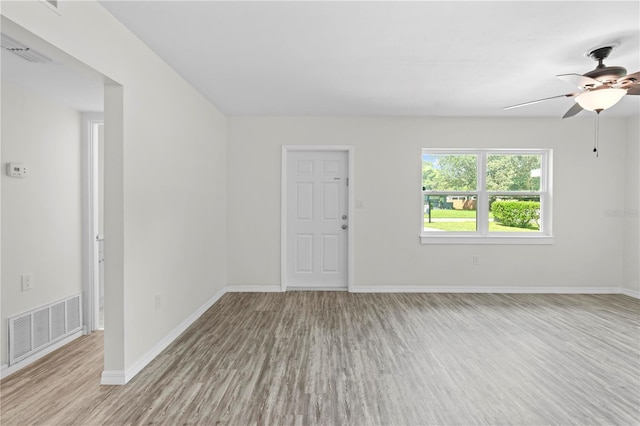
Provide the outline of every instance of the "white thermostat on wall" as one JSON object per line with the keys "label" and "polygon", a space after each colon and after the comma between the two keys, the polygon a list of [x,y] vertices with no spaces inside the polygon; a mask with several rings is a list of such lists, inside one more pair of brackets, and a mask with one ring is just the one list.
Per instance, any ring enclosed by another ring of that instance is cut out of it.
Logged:
{"label": "white thermostat on wall", "polygon": [[27,172],[26,167],[24,164],[18,163],[7,163],[6,168],[6,172],[8,176],[21,178],[26,176]]}

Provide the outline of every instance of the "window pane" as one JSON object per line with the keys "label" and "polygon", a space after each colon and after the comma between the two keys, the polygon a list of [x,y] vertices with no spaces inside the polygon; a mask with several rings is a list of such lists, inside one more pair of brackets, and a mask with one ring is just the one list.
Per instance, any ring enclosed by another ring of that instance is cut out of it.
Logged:
{"label": "window pane", "polygon": [[477,155],[469,154],[439,154],[435,155],[427,154],[423,154],[422,158],[423,186],[423,190],[442,191],[477,191]]}
{"label": "window pane", "polygon": [[458,194],[451,194],[449,195],[424,195],[424,231],[432,232],[475,232],[477,229],[477,213],[476,208],[477,194],[462,195]]}
{"label": "window pane", "polygon": [[541,155],[499,155],[487,155],[487,181],[486,185],[488,191],[540,191],[541,159]]}
{"label": "window pane", "polygon": [[491,196],[489,202],[489,232],[539,232],[541,220],[540,195],[520,196],[498,195],[500,196]]}

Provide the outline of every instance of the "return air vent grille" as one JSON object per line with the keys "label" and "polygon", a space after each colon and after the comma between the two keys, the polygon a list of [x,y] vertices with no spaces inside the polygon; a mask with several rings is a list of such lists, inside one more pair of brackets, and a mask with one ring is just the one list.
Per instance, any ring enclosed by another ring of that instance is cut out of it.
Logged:
{"label": "return air vent grille", "polygon": [[9,326],[9,366],[20,361],[62,339],[82,329],[81,293],[64,300],[53,303],[13,317],[8,318]]}
{"label": "return air vent grille", "polygon": [[50,311],[51,315],[51,337],[53,340],[57,339],[65,334],[65,303],[59,303],[50,307]]}
{"label": "return air vent grille", "polygon": [[50,340],[50,324],[49,317],[50,313],[48,309],[44,309],[33,313],[33,329],[34,333],[33,337],[34,345],[34,349],[37,349],[48,343]]}
{"label": "return air vent grille", "polygon": [[32,351],[32,337],[31,333],[32,327],[32,319],[30,315],[19,318],[12,324],[15,332],[14,347],[14,357],[20,358]]}
{"label": "return air vent grille", "polygon": [[25,60],[35,63],[48,63],[52,61],[51,59],[27,46],[4,34],[2,34],[0,40],[0,44],[2,48],[10,52],[15,54]]}

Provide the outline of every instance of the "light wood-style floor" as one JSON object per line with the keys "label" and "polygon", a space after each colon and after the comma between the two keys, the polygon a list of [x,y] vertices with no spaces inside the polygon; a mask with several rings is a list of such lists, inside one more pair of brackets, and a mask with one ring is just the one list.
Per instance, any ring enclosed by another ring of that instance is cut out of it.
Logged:
{"label": "light wood-style floor", "polygon": [[640,425],[640,301],[623,295],[353,294],[341,292],[292,292],[259,294],[227,294],[126,386],[99,386],[102,363],[102,333],[84,337],[1,382],[1,425],[47,424],[134,425],[162,424],[245,425],[257,424],[342,425],[593,425]]}

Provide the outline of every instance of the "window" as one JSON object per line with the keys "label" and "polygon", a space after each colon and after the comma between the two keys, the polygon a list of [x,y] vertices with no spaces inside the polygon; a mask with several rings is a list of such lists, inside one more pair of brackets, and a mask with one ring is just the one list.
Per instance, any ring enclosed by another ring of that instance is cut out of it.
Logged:
{"label": "window", "polygon": [[421,243],[544,244],[552,244],[551,223],[550,163],[552,150],[444,150],[422,149],[422,177],[423,221],[421,235]]}

